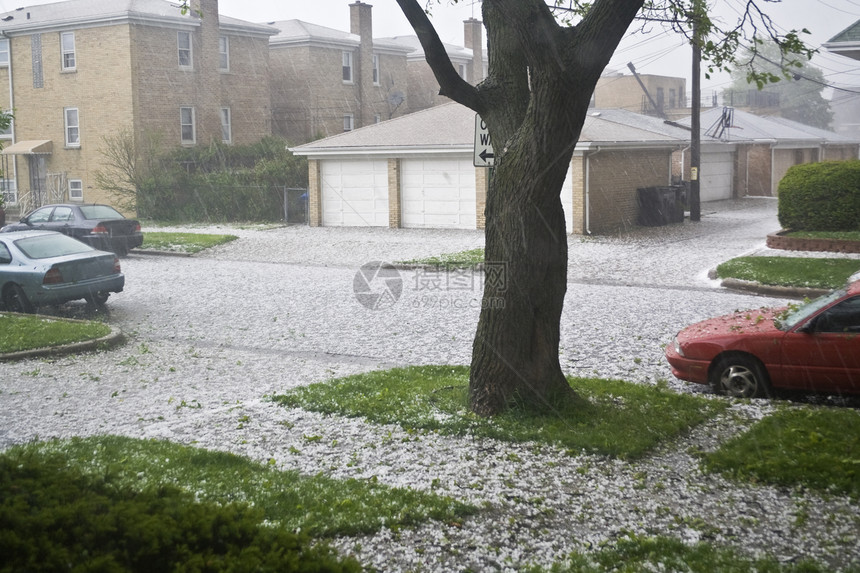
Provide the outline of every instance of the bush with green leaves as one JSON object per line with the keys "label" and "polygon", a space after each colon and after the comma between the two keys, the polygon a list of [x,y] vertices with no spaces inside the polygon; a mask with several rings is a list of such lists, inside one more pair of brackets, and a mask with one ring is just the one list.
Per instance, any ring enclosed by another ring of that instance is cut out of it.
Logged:
{"label": "bush with green leaves", "polygon": [[860,160],[849,161],[833,161],[796,165],[790,168],[779,184],[778,218],[782,228],[794,231],[860,231]]}
{"label": "bush with green leaves", "polygon": [[0,573],[24,571],[102,571],[121,572],[178,571],[199,573],[229,571],[290,572],[361,572],[361,565],[353,559],[341,559],[326,545],[316,543],[307,536],[264,525],[261,510],[243,504],[231,503],[222,505],[195,502],[191,494],[169,486],[150,488],[141,492],[118,486],[107,475],[85,474],[68,467],[62,457],[47,458],[23,455],[19,456],[0,456],[0,556]]}

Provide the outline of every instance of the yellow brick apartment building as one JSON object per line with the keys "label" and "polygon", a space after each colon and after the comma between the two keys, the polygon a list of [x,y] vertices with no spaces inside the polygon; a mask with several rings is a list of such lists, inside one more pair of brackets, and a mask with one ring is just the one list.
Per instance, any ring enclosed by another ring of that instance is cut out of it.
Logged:
{"label": "yellow brick apartment building", "polygon": [[215,142],[251,143],[271,133],[268,51],[269,38],[278,31],[270,27],[219,16],[217,0],[191,0],[191,10],[183,14],[176,4],[160,0],[70,0],[65,2],[27,7],[0,15],[0,107],[15,114],[12,129],[0,135],[4,146],[0,159],[3,175],[0,187],[9,203],[17,203],[23,212],[31,205],[56,201],[112,202],[110,196],[95,186],[95,173],[105,167],[103,152],[106,138],[127,131],[141,144],[144,138],[158,137],[166,146],[205,145]]}

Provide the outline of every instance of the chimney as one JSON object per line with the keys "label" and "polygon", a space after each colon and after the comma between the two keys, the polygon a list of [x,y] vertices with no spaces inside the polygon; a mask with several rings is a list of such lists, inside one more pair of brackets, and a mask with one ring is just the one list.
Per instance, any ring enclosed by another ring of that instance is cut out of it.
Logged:
{"label": "chimney", "polygon": [[359,127],[372,124],[374,115],[371,103],[372,99],[370,93],[373,88],[373,47],[372,24],[372,5],[357,1],[350,5],[350,32],[360,37],[360,45],[354,61],[355,68],[354,79],[359,108],[355,116],[358,122],[355,127]]}
{"label": "chimney", "polygon": [[472,50],[473,54],[470,77],[471,83],[476,84],[484,79],[483,45],[482,30],[482,21],[473,18],[464,21],[464,47]]}

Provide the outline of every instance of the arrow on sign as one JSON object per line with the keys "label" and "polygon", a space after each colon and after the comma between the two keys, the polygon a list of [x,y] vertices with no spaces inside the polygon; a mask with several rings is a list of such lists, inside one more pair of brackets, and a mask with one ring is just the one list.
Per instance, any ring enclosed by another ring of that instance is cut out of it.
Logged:
{"label": "arrow on sign", "polygon": [[494,157],[494,153],[488,153],[488,149],[484,149],[479,153],[479,157],[485,162],[488,162],[488,159],[493,159]]}

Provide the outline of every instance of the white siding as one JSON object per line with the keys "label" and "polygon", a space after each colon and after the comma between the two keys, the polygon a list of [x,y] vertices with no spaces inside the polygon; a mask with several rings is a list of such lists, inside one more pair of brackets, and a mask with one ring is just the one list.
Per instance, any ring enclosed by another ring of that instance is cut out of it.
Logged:
{"label": "white siding", "polygon": [[387,160],[355,160],[330,159],[321,161],[322,226],[389,226],[389,220]]}

